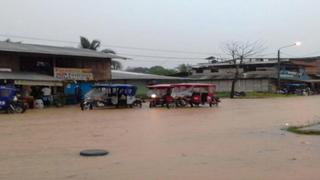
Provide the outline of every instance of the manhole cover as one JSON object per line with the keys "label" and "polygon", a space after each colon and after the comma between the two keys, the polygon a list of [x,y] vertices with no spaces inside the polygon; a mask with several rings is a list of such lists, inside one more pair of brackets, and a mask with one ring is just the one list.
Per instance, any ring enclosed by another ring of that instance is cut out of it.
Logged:
{"label": "manhole cover", "polygon": [[80,155],[83,156],[104,156],[109,154],[109,152],[104,150],[94,149],[90,149],[88,150],[84,150],[80,152]]}

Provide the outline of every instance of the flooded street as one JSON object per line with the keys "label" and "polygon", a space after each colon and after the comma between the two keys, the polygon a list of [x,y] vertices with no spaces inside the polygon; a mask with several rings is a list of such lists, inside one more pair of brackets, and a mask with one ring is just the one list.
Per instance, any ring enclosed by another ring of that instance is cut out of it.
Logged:
{"label": "flooded street", "polygon": [[[320,96],[303,97],[264,99],[252,99],[234,100],[224,99],[220,107],[216,108],[200,108],[170,109],[160,108],[148,109],[147,104],[141,109],[109,109],[88,111],[82,112],[79,107],[51,108],[44,110],[30,110],[23,114],[0,114],[0,179],[7,180],[41,180],[72,179],[76,180],[125,179],[241,179],[249,180],[266,179],[319,179],[320,173],[320,136],[308,136],[292,134],[281,130],[285,123],[299,125],[314,121],[320,121]],[[110,152],[109,156],[88,158],[79,156],[79,152],[84,149],[104,149]]]}

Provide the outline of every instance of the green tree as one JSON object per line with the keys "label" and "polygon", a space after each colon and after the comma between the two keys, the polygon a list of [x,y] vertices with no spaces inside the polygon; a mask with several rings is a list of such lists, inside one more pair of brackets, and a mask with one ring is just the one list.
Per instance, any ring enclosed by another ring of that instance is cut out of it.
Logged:
{"label": "green tree", "polygon": [[[102,43],[98,40],[94,40],[92,41],[88,40],[88,38],[81,36],[80,37],[80,47],[84,49],[89,49],[97,51],[101,44]],[[121,62],[113,60],[111,62],[111,69],[116,70],[120,70],[122,69],[122,65]],[[101,51],[101,52],[109,54],[115,54],[117,53],[113,50],[109,49],[105,49]]]}
{"label": "green tree", "polygon": [[145,67],[128,67],[126,70],[126,71],[140,73],[149,73],[149,68]]}
{"label": "green tree", "polygon": [[181,64],[175,69],[177,69],[179,73],[188,73],[188,75],[191,71],[192,70],[192,66],[188,64]]}
{"label": "green tree", "polygon": [[118,61],[112,60],[111,63],[111,69],[114,70],[121,70],[123,68],[122,63]]}
{"label": "green tree", "polygon": [[89,41],[88,38],[81,36],[80,37],[80,47],[84,49],[87,49],[96,50],[100,47],[101,43],[99,40],[95,40]]}
{"label": "green tree", "polygon": [[[111,69],[116,70],[121,70],[123,67],[121,62],[114,60],[112,60],[111,63]],[[109,54],[115,54],[117,53],[113,50],[109,49],[105,49],[101,51],[101,52]]]}
{"label": "green tree", "polygon": [[167,69],[161,66],[154,66],[150,68],[149,71],[150,74],[163,75],[171,75],[177,73],[177,71],[173,69]]}

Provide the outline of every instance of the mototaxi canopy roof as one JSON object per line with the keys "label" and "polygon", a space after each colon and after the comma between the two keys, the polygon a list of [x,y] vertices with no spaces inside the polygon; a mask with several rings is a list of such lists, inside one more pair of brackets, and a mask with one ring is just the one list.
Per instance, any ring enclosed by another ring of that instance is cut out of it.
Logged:
{"label": "mototaxi canopy roof", "polygon": [[151,85],[147,87],[150,89],[163,89],[172,88],[175,86],[172,84],[157,84],[155,85]]}
{"label": "mototaxi canopy roof", "polygon": [[131,88],[134,89],[132,88],[137,88],[136,86],[129,84],[97,84],[93,85],[94,89],[95,87],[98,88],[125,88],[123,89],[127,88]]}
{"label": "mototaxi canopy roof", "polygon": [[153,89],[167,88],[182,87],[214,87],[215,89],[216,85],[215,84],[199,83],[179,83],[175,84],[159,84],[148,86],[148,88]]}
{"label": "mototaxi canopy roof", "polygon": [[0,91],[3,90],[17,91],[18,90],[14,87],[8,86],[0,86]]}
{"label": "mototaxi canopy roof", "polygon": [[128,96],[134,96],[136,94],[137,88],[136,86],[129,84],[96,84],[91,87],[95,88],[99,88],[111,89],[111,93],[116,94]]}
{"label": "mototaxi canopy roof", "polygon": [[190,87],[216,87],[216,86],[215,84],[203,83],[177,83],[179,84],[174,84],[175,87],[183,87],[181,86]]}

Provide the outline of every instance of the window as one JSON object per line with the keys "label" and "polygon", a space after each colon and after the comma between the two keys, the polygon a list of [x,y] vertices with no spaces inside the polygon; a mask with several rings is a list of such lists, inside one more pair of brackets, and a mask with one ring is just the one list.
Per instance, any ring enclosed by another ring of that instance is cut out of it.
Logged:
{"label": "window", "polygon": [[245,66],[244,68],[244,72],[256,71],[256,67],[254,66]]}
{"label": "window", "polygon": [[196,69],[196,73],[199,73],[197,74],[202,73],[203,73],[203,69]]}
{"label": "window", "polygon": [[211,69],[211,73],[216,73],[220,71],[217,69]]}
{"label": "window", "polygon": [[46,74],[50,75],[53,74],[52,60],[50,58],[46,57],[28,56],[21,56],[20,59],[20,70],[24,72],[33,72],[37,73]]}

